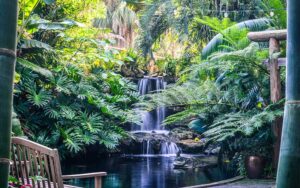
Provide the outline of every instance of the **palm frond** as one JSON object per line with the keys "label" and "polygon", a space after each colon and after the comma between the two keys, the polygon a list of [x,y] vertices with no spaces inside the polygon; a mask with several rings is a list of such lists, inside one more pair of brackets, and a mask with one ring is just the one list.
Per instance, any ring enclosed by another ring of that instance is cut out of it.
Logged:
{"label": "palm frond", "polygon": [[228,33],[232,32],[232,30],[236,30],[237,29],[241,30],[242,29],[246,29],[250,31],[260,31],[264,30],[268,28],[272,22],[272,20],[265,18],[261,18],[259,19],[249,20],[239,23],[228,28],[224,30],[220,33],[215,36],[206,46],[202,51],[202,58],[205,59],[211,54],[214,52],[216,52],[218,50],[218,46],[224,44],[225,41],[226,43],[226,38],[228,41]]}

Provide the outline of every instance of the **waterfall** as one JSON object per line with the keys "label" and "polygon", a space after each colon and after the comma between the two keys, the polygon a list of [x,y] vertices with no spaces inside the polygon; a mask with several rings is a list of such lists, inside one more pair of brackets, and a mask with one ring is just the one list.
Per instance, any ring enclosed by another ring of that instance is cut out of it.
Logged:
{"label": "waterfall", "polygon": [[178,146],[174,143],[172,142],[163,142],[161,146],[161,154],[176,154],[179,150]]}
{"label": "waterfall", "polygon": [[[163,126],[161,126],[163,121],[166,117],[166,107],[160,107],[150,112],[141,111],[137,108],[136,110],[141,113],[142,121],[142,126],[131,131],[134,132],[147,132],[151,134],[165,134],[169,131],[165,131]],[[138,90],[140,95],[145,95],[151,93],[158,93],[166,88],[166,83],[162,77],[146,77],[138,81]],[[150,139],[145,139],[142,144],[142,153],[147,155],[154,154],[161,154],[165,155],[168,154],[176,154],[179,150],[178,146],[174,142],[162,140],[160,144],[160,151],[157,151],[154,149]]]}
{"label": "waterfall", "polygon": [[143,143],[143,154],[147,155],[154,154],[152,147],[151,140],[145,140]]}
{"label": "waterfall", "polygon": [[[149,112],[141,112],[142,120],[143,124],[140,129],[142,131],[148,131],[163,130],[163,128],[161,125],[163,121],[165,118],[166,111],[165,107],[161,107]],[[166,88],[166,82],[164,82],[163,78],[160,77],[156,78],[151,77],[147,77],[140,80],[138,86],[139,94],[141,95],[145,95],[151,93],[157,92],[157,93]]]}

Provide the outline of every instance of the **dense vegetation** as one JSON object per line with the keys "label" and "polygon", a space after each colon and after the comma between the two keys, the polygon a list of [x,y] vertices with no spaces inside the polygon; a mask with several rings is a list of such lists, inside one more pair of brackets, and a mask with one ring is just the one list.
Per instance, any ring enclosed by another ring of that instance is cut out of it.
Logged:
{"label": "dense vegetation", "polygon": [[[68,0],[30,0],[19,0],[20,4],[18,38],[18,58],[14,105],[14,109],[19,120],[15,119],[15,125],[21,124],[23,134],[34,140],[46,145],[59,147],[64,154],[82,152],[90,145],[100,144],[110,150],[116,147],[121,139],[126,137],[125,124],[133,122],[137,123],[138,119],[131,109],[135,103],[148,109],[152,109],[158,106],[165,106],[171,108],[180,107],[181,111],[167,118],[165,124],[171,125],[178,122],[188,125],[195,130],[204,129],[203,136],[210,142],[219,144],[230,159],[242,161],[239,156],[245,152],[262,153],[267,156],[271,156],[273,139],[270,123],[277,117],[282,116],[283,100],[276,104],[270,103],[269,72],[262,62],[269,57],[267,44],[250,42],[247,38],[248,31],[286,28],[285,2],[281,0],[242,0],[238,1],[180,0],[130,0],[126,1],[116,0],[88,0],[84,1]],[[149,95],[146,101],[139,99],[136,89],[136,85],[122,74],[124,65],[147,73],[147,64],[150,59],[155,60],[159,75],[175,78],[176,82],[161,93]],[[15,133],[22,134],[16,125]],[[262,146],[260,151],[256,151],[258,145]],[[283,53],[274,55],[284,56],[284,49]]]}
{"label": "dense vegetation", "polygon": [[[117,51],[110,47],[114,41],[110,39],[101,37],[105,30],[94,29],[89,22],[94,12],[103,17],[103,10],[104,5],[97,1],[81,2],[69,1],[21,1],[19,24],[18,59],[14,107],[22,126],[25,135],[38,142],[51,146],[58,146],[62,151],[75,153],[82,150],[88,145],[99,143],[110,149],[114,148],[125,134],[121,124],[134,120],[126,111],[137,98],[135,86],[128,80],[117,73],[124,61],[133,61],[125,51]],[[97,11],[92,9],[98,7]],[[86,13],[91,11],[91,15]],[[84,15],[77,18],[80,14]]]}
{"label": "dense vegetation", "polygon": [[[181,107],[181,111],[168,117],[165,121],[165,126],[180,122],[187,125],[191,128],[200,131],[209,143],[218,143],[222,148],[223,154],[235,164],[241,162],[239,169],[243,171],[244,156],[257,154],[265,156],[269,161],[270,169],[272,169],[272,158],[274,138],[271,123],[277,118],[283,115],[283,100],[276,104],[272,104],[270,97],[269,72],[266,66],[261,63],[269,57],[268,44],[250,42],[247,37],[248,31],[257,31],[278,28],[286,28],[285,2],[278,0],[272,1],[252,1],[243,3],[249,13],[241,17],[227,13],[228,8],[224,12],[226,16],[207,14],[208,16],[201,15],[191,16],[186,29],[187,35],[186,41],[181,45],[186,47],[181,57],[172,61],[178,71],[173,74],[179,77],[177,82],[161,93],[148,96],[146,101],[139,104],[147,109],[152,109],[158,106],[172,107]],[[181,42],[182,32],[171,24],[161,29],[175,29],[178,36],[178,42]],[[201,35],[195,40],[195,32]],[[275,56],[284,55],[284,48],[282,53]],[[230,20],[238,21],[237,25]],[[254,2],[258,6],[254,6],[251,2]],[[253,14],[259,12],[263,14]],[[242,10],[237,12],[241,14]],[[285,71],[281,70],[283,75]]]}

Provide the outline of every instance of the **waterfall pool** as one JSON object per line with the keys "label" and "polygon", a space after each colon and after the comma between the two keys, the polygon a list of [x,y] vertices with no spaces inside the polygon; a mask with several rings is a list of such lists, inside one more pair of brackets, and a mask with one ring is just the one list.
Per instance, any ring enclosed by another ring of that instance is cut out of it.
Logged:
{"label": "waterfall pool", "polygon": [[[231,177],[224,168],[219,166],[200,169],[202,168],[188,169],[173,169],[173,161],[175,160],[175,156],[169,155],[129,155],[127,156],[117,156],[100,160],[92,163],[85,163],[83,162],[79,165],[64,165],[63,170],[65,174],[104,171],[108,172],[108,176],[103,179],[103,188],[173,188],[196,185],[209,183],[226,179]],[[88,180],[73,180],[68,183],[88,188],[93,188],[93,180],[86,179]]]}
{"label": "waterfall pool", "polygon": [[[204,168],[174,169],[173,163],[176,158],[176,153],[179,153],[180,149],[172,138],[169,137],[169,130],[167,130],[162,126],[161,126],[168,114],[168,110],[164,107],[159,107],[150,112],[140,111],[137,107],[136,111],[141,114],[142,120],[142,126],[132,125],[130,133],[136,136],[140,135],[139,137],[140,141],[140,155],[134,155],[116,156],[99,160],[95,162],[90,162],[78,161],[79,165],[64,165],[63,170],[65,174],[72,174],[94,172],[105,171],[109,174],[103,179],[103,188],[173,188],[196,185],[209,183],[226,179],[231,177],[224,167],[218,166]],[[155,92],[157,93],[166,88],[166,82],[161,78],[146,77],[140,80],[138,84],[138,88],[140,95],[144,95]],[[68,183],[87,188],[93,188],[93,180],[87,180],[73,180]],[[128,151],[124,151],[125,153],[129,153]]]}

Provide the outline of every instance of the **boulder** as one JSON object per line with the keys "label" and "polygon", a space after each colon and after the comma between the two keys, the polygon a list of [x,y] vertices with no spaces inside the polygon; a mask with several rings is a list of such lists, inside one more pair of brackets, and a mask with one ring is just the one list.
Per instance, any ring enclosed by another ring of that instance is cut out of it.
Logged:
{"label": "boulder", "polygon": [[137,65],[133,65],[128,63],[125,63],[125,64],[121,66],[121,74],[126,77],[139,78],[140,78],[144,77],[145,73],[144,71],[137,67]]}
{"label": "boulder", "polygon": [[205,149],[204,153],[206,154],[213,155],[218,155],[221,149],[221,147],[216,145],[210,145]]}
{"label": "boulder", "polygon": [[181,148],[181,149],[183,153],[202,153],[204,149],[205,143],[203,140],[189,139],[184,139],[186,140],[181,140],[175,143]]}
{"label": "boulder", "polygon": [[180,147],[183,153],[202,153],[204,149],[205,144],[205,140],[203,139],[201,139],[201,135],[200,135],[195,132],[191,130],[187,127],[179,127],[181,128],[176,128],[172,130],[171,129],[170,135],[178,146]]}
{"label": "boulder", "polygon": [[170,131],[170,136],[177,140],[182,140],[189,139],[200,138],[201,136],[193,131],[185,127],[178,127],[180,128],[176,128]]}
{"label": "boulder", "polygon": [[145,153],[145,149],[147,145],[147,144],[151,145],[151,154],[159,154],[163,143],[175,142],[177,141],[173,138],[169,137],[168,132],[164,133],[157,132],[153,131],[154,132],[135,132],[130,134],[130,136],[122,141],[118,149],[122,152],[120,153],[133,154],[141,154]]}
{"label": "boulder", "polygon": [[202,156],[198,157],[178,157],[173,161],[174,168],[178,169],[195,168],[202,168],[212,166],[214,166],[218,164],[218,157],[216,156]]}

